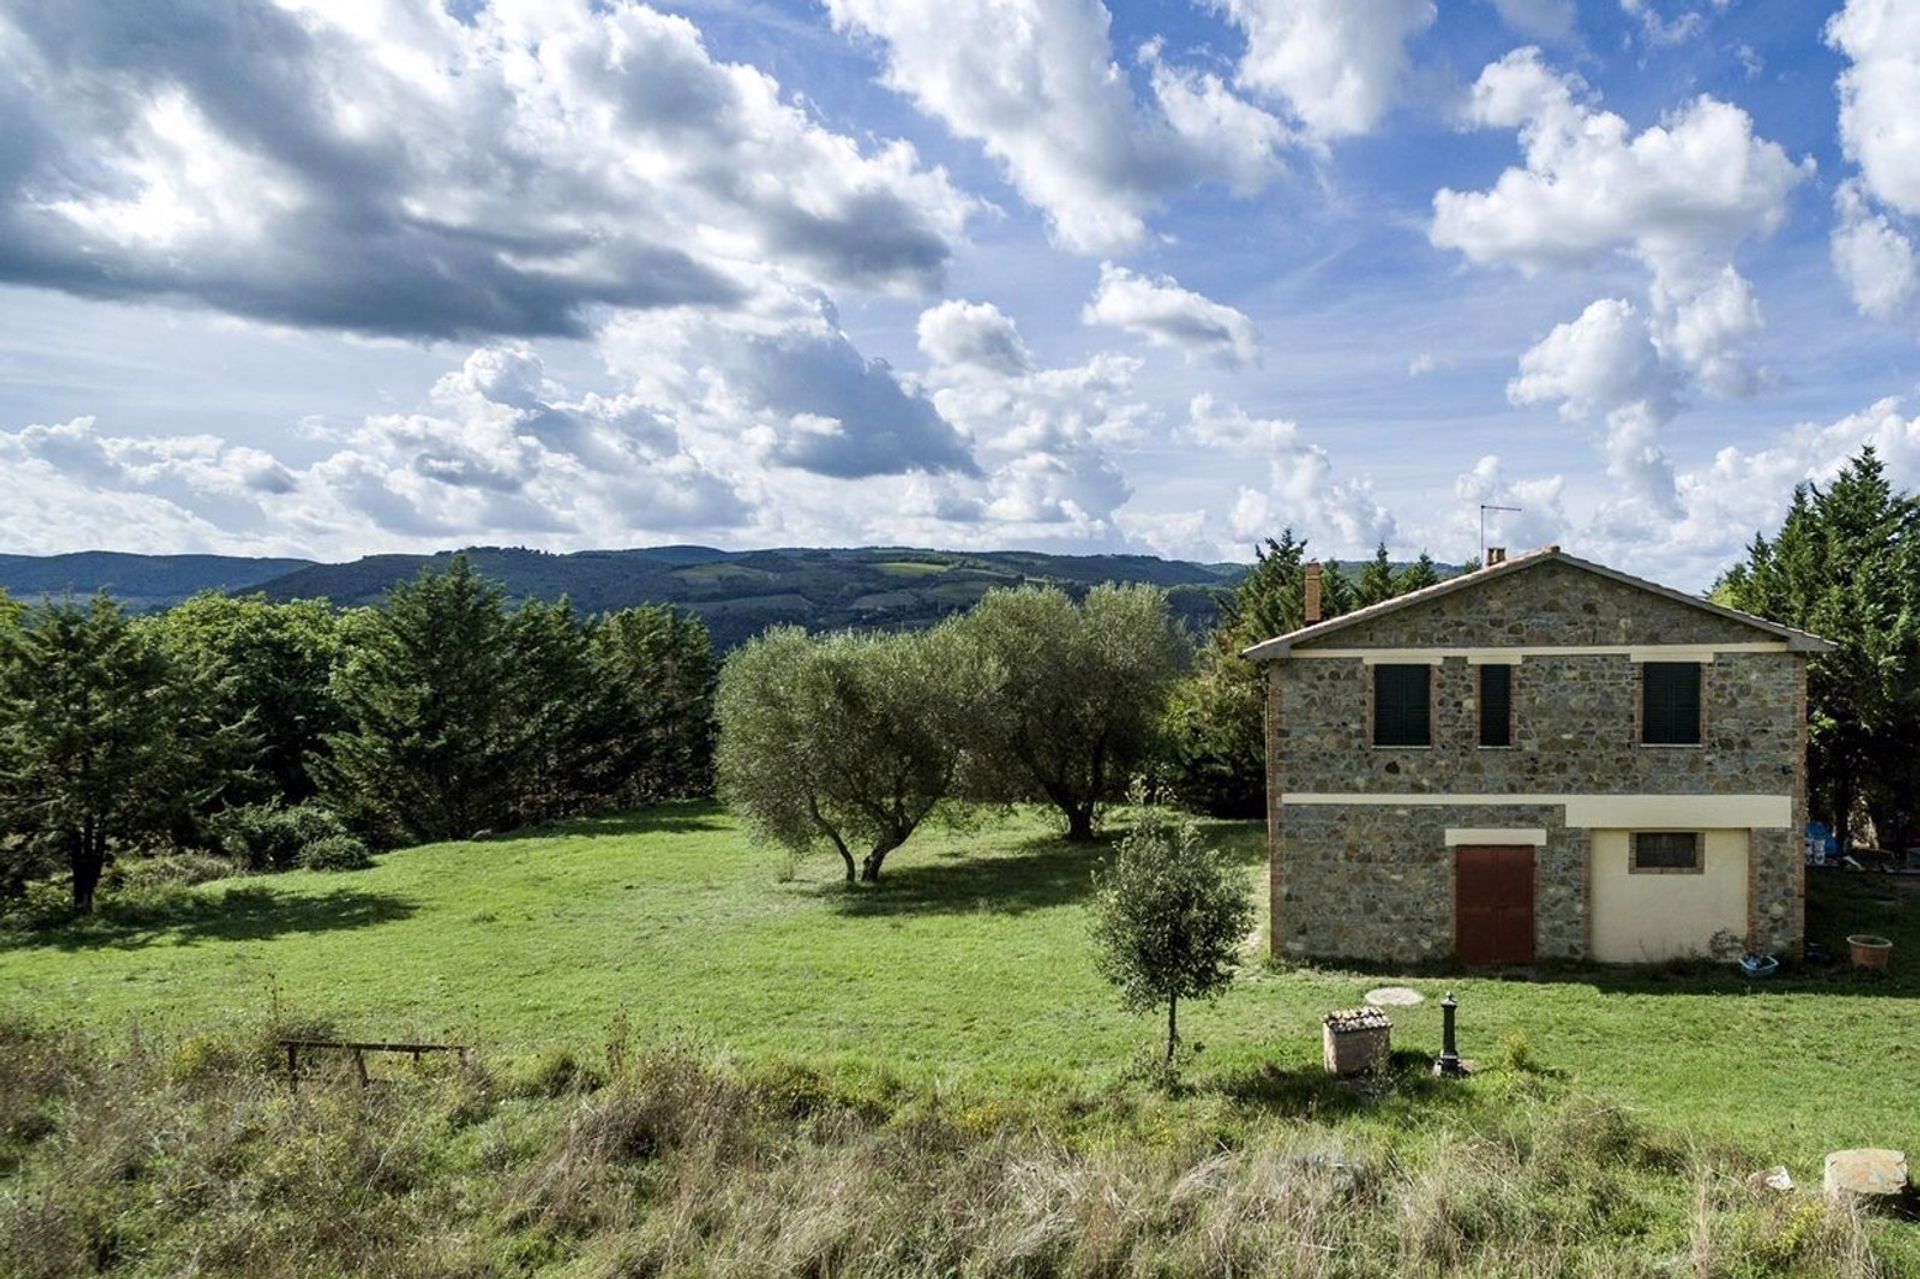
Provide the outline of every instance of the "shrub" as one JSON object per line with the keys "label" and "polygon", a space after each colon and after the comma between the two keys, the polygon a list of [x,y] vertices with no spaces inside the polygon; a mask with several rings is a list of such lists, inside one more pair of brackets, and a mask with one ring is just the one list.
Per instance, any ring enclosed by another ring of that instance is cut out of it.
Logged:
{"label": "shrub", "polygon": [[185,851],[128,859],[118,865],[118,889],[135,891],[160,886],[188,887],[233,876],[239,869],[231,859],[202,852]]}
{"label": "shrub", "polygon": [[210,1032],[200,1032],[183,1039],[175,1045],[168,1058],[167,1075],[175,1083],[193,1083],[215,1079],[244,1070],[250,1063],[245,1047],[229,1036]]}
{"label": "shrub", "polygon": [[576,1089],[590,1091],[602,1085],[603,1081],[597,1073],[582,1064],[574,1053],[564,1048],[551,1048],[515,1063],[506,1076],[506,1088],[513,1095],[532,1098],[556,1098]]}
{"label": "shrub", "polygon": [[328,837],[346,834],[346,827],[331,810],[313,802],[287,807],[270,802],[226,809],[209,819],[206,830],[216,850],[248,870],[258,872],[284,871],[301,864],[302,853],[310,845]]}
{"label": "shrub", "polygon": [[1500,1068],[1522,1074],[1541,1073],[1543,1068],[1529,1039],[1523,1032],[1514,1032],[1505,1037],[1500,1046],[1496,1064]]}
{"label": "shrub", "polygon": [[[129,884],[103,898],[96,912],[98,919],[117,928],[141,928],[162,926],[179,919],[193,910],[193,895],[185,884],[171,880],[154,878]],[[72,922],[84,928],[84,917],[78,917]]]}
{"label": "shrub", "polygon": [[299,854],[298,863],[302,869],[329,872],[351,871],[369,868],[373,863],[370,851],[363,840],[348,834],[336,834],[321,837],[306,845]]}
{"label": "shrub", "polygon": [[52,880],[37,880],[26,883],[15,896],[0,903],[0,931],[25,932],[56,927],[71,922],[75,914],[69,891],[63,882]]}

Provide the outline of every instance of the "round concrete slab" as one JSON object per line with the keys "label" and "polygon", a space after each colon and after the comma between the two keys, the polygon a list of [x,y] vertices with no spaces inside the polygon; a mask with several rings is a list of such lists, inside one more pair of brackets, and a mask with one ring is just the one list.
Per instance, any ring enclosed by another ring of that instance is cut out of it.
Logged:
{"label": "round concrete slab", "polygon": [[1398,986],[1390,986],[1370,990],[1365,996],[1365,1003],[1377,1007],[1410,1007],[1424,1002],[1424,996],[1410,988]]}

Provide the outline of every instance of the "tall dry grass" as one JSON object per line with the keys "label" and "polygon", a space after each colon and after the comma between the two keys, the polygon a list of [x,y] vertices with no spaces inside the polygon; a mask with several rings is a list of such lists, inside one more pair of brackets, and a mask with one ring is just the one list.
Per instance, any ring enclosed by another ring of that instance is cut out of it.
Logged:
{"label": "tall dry grass", "polygon": [[1028,1106],[1017,1096],[968,1105],[952,1095],[840,1079],[792,1066],[732,1062],[680,1047],[617,1051],[591,1065],[551,1055],[502,1073],[446,1062],[363,1090],[342,1071],[318,1073],[290,1089],[268,1033],[104,1044],[19,1024],[0,1025],[0,1275],[122,1275],[693,1276],[1632,1276],[1886,1276],[1867,1222],[1814,1196],[1753,1190],[1737,1157],[1664,1141],[1615,1108],[1520,1076],[1471,1084],[1501,1091],[1495,1104],[1383,1125],[1310,1119],[1233,1102],[1165,1104],[1146,1094]]}

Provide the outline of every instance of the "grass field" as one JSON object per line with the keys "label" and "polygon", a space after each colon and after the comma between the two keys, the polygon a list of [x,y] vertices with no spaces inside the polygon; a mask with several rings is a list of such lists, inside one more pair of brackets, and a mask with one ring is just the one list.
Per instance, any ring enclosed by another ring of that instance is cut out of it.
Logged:
{"label": "grass field", "polygon": [[[643,1039],[682,1037],[740,1054],[791,1059],[961,1088],[1097,1089],[1119,1078],[1154,1041],[1156,1025],[1123,1013],[1092,970],[1086,936],[1088,875],[1103,851],[1057,842],[1036,814],[1009,815],[970,832],[924,832],[894,857],[879,888],[847,891],[829,859],[795,861],[749,844],[728,816],[710,805],[684,804],[480,843],[424,847],[388,854],[369,872],[227,880],[189,891],[144,919],[14,937],[0,947],[0,1011],[175,1034],[260,1018],[276,1007],[333,1020],[346,1034],[465,1041],[505,1055],[600,1043],[617,1017]],[[1197,1077],[1237,1087],[1269,1066],[1307,1070],[1318,1059],[1318,1017],[1393,979],[1428,993],[1429,1003],[1395,1013],[1397,1047],[1435,1050],[1441,994],[1458,993],[1465,1054],[1491,1058],[1515,1035],[1545,1067],[1664,1126],[1735,1143],[1813,1176],[1825,1150],[1862,1144],[1920,1147],[1920,980],[1920,893],[1833,875],[1816,878],[1811,932],[1830,941],[1866,927],[1897,939],[1894,975],[1876,982],[1839,969],[1750,986],[1723,969],[1640,973],[1572,969],[1523,979],[1269,967],[1256,941],[1240,984],[1218,1004],[1188,1008],[1183,1029],[1203,1046]],[[1249,823],[1210,826],[1262,882],[1263,836]]]}
{"label": "grass field", "polygon": [[[1867,926],[1897,939],[1894,975],[1875,983],[1832,969],[1750,989],[1723,971],[1561,971],[1520,978],[1271,967],[1252,936],[1244,979],[1219,1003],[1186,1009],[1183,1029],[1204,1047],[1180,1091],[1167,1094],[1136,1071],[1160,1025],[1119,1011],[1089,962],[1089,874],[1107,848],[1066,846],[1031,812],[915,837],[877,888],[845,889],[828,859],[796,862],[751,844],[713,805],[683,804],[501,839],[396,851],[365,872],[231,880],[128,899],[88,925],[0,937],[0,1275],[443,1276],[977,1275],[1522,1276],[1881,1279],[1920,1271],[1920,1227],[1749,1185],[1754,1169],[1784,1161],[1803,1186],[1818,1187],[1821,1154],[1843,1144],[1915,1145],[1917,898],[1878,877],[1816,879],[1814,934],[1828,939]],[[291,1024],[360,1037],[459,1040],[482,1050],[474,1064],[376,1062],[381,1087],[362,1090],[340,1063],[289,1090],[271,1036]],[[1393,1070],[1361,1088],[1330,1082],[1318,1067],[1318,1017],[1393,979],[1434,997],[1397,1014]],[[1437,1084],[1425,1070],[1446,989],[1460,996],[1465,1051],[1487,1067],[1465,1084]],[[1207,827],[1262,882],[1263,836],[1251,823]]]}
{"label": "grass field", "polygon": [[924,577],[937,575],[949,571],[951,565],[918,561],[885,561],[874,565],[878,570],[889,575],[905,577]]}

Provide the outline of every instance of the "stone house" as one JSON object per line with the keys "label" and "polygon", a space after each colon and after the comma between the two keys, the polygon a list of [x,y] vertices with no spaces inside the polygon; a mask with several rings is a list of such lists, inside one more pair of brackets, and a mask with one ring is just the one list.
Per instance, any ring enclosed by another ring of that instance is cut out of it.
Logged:
{"label": "stone house", "polygon": [[1807,658],[1832,647],[1824,640],[1549,548],[1510,559],[1491,551],[1486,568],[1375,606],[1319,621],[1320,566],[1307,567],[1307,626],[1246,650],[1266,668],[1272,950],[1276,955],[1520,965],[1546,959],[1640,962],[1750,950],[1797,957],[1803,941]]}

